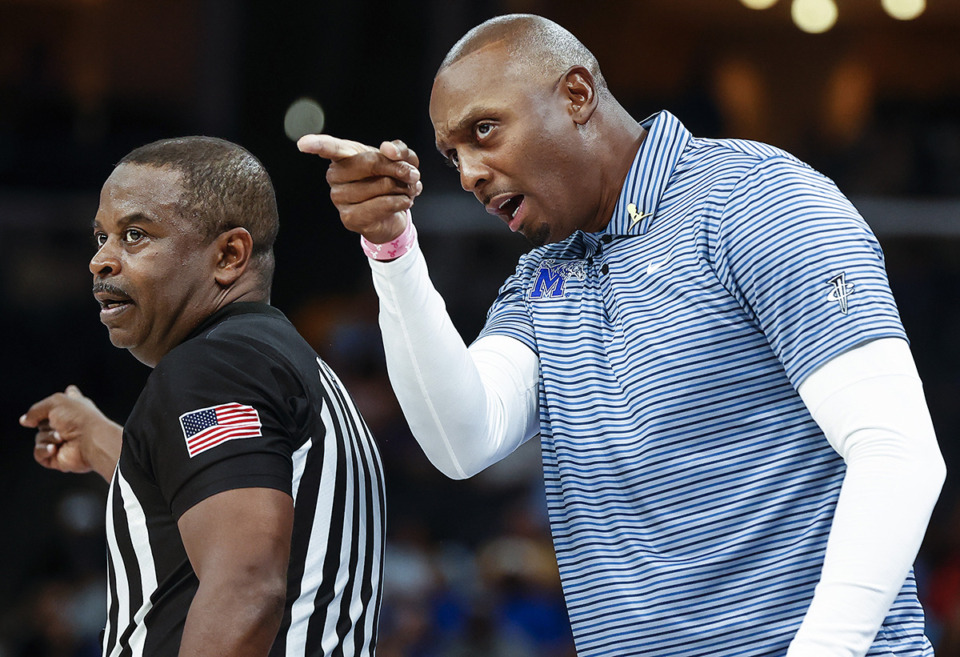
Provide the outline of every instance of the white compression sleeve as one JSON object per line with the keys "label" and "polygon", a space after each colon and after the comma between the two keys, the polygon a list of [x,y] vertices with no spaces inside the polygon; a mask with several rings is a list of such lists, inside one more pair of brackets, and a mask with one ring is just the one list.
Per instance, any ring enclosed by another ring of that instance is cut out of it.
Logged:
{"label": "white compression sleeve", "polygon": [[393,262],[369,260],[375,287],[380,299],[380,320],[390,381],[413,434],[432,464],[452,479],[469,477],[503,458],[539,431],[539,361],[533,351],[519,341],[508,337],[492,336],[479,340],[468,349],[450,320],[443,301],[430,280],[419,244]]}
{"label": "white compression sleeve", "polygon": [[946,473],[908,343],[895,337],[872,341],[833,358],[810,375],[798,388],[803,400],[831,444],[844,459],[847,466],[827,546],[821,577],[811,604],[787,653],[788,657],[860,656],[866,654],[904,581],[915,558]]}

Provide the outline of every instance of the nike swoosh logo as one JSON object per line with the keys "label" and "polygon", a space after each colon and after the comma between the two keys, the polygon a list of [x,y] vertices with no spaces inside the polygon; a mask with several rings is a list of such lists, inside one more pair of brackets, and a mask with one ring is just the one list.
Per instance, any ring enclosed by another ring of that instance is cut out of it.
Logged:
{"label": "nike swoosh logo", "polygon": [[669,262],[669,258],[664,258],[663,260],[650,262],[647,267],[646,271],[647,275],[651,275],[664,268]]}

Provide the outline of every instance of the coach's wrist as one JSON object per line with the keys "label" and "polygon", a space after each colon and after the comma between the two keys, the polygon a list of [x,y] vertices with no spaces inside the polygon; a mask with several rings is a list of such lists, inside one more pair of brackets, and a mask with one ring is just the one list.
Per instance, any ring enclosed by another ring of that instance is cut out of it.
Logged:
{"label": "coach's wrist", "polygon": [[384,243],[374,243],[362,235],[360,239],[362,248],[365,254],[373,260],[384,261],[394,260],[409,252],[416,242],[417,236],[416,230],[409,209],[405,214],[406,224],[402,232],[394,239]]}

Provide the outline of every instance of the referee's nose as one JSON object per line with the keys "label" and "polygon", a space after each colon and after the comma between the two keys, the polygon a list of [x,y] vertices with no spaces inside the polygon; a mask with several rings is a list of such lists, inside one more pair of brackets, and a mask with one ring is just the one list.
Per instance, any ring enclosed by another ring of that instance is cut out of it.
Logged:
{"label": "referee's nose", "polygon": [[120,262],[110,244],[109,239],[98,249],[89,262],[89,269],[95,277],[101,277],[118,274],[120,270]]}

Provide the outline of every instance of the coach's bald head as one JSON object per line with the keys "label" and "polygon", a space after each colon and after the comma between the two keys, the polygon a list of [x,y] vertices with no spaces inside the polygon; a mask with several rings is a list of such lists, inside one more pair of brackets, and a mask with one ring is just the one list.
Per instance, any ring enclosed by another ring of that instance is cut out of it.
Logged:
{"label": "coach's bald head", "polygon": [[511,14],[493,18],[475,27],[465,34],[449,51],[438,69],[438,74],[464,57],[490,45],[499,44],[505,48],[510,57],[511,63],[520,66],[529,72],[534,70],[542,72],[546,77],[556,77],[575,66],[582,66],[590,72],[597,84],[597,93],[608,93],[607,87],[596,58],[576,37],[563,27],[548,19],[533,14]]}

